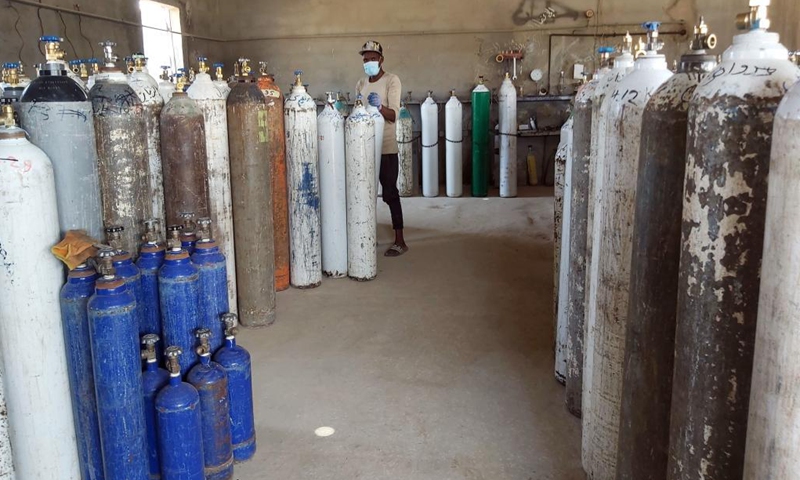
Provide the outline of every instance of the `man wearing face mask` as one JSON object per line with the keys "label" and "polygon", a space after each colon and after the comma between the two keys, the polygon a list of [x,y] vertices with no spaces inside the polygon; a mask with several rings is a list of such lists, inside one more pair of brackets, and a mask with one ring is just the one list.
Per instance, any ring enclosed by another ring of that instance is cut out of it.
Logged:
{"label": "man wearing face mask", "polygon": [[390,209],[395,238],[394,244],[385,252],[385,256],[396,257],[408,251],[403,235],[403,216],[399,193],[397,188],[398,168],[398,147],[396,137],[396,120],[400,109],[401,83],[397,75],[385,72],[382,67],[384,59],[382,46],[377,41],[369,41],[364,44],[359,53],[362,57],[364,70],[368,77],[360,79],[356,87],[356,92],[372,106],[377,108],[385,120],[379,178],[383,191],[382,198]]}

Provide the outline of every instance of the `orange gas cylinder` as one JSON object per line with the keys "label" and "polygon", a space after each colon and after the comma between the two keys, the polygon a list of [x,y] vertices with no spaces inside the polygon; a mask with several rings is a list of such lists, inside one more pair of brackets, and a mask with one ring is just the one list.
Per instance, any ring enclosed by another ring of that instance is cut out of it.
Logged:
{"label": "orange gas cylinder", "polygon": [[283,108],[284,100],[279,88],[274,82],[274,77],[266,72],[266,62],[260,62],[260,75],[257,80],[257,85],[264,95],[267,107],[265,120],[267,135],[267,147],[271,168],[275,254],[275,287],[277,291],[286,290],[290,285],[290,259],[288,209],[284,122]]}

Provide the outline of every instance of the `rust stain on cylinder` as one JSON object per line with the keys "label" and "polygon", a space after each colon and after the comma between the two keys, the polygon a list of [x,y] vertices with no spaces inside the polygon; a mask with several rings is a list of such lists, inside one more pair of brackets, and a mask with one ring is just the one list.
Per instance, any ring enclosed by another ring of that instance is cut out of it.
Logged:
{"label": "rust stain on cylinder", "polygon": [[271,173],[272,173],[266,105],[263,94],[256,84],[250,81],[241,81],[233,85],[227,100],[232,200],[234,223],[234,230],[239,317],[241,324],[247,327],[257,327],[269,325],[275,321],[275,254],[274,241]]}
{"label": "rust stain on cylinder", "polygon": [[290,257],[288,204],[284,117],[284,97],[270,75],[261,75],[257,81],[258,88],[262,91],[266,104],[267,152],[271,166],[271,176],[274,234],[275,258],[275,287],[278,292],[288,289],[290,285]]}
{"label": "rust stain on cylinder", "polygon": [[180,214],[186,212],[194,213],[196,218],[209,217],[208,200],[208,175],[206,157],[206,150],[204,116],[197,104],[184,93],[177,92],[162,110],[160,126],[162,159],[166,218],[168,226],[182,223]]}
{"label": "rust stain on cylinder", "polygon": [[700,72],[682,72],[672,77],[653,95],[643,115],[634,226],[628,321],[623,371],[623,385],[621,405],[620,445],[618,453],[618,480],[664,480],[667,471],[673,370],[676,304],[681,246],[682,203],[686,158],[686,142],[689,100],[703,76]]}
{"label": "rust stain on cylinder", "polygon": [[742,478],[757,316],[765,220],[767,187],[773,118],[781,97],[719,95],[694,101],[690,109],[679,284],[678,295],[674,384],[672,394],[669,479],[699,479],[718,480]]}

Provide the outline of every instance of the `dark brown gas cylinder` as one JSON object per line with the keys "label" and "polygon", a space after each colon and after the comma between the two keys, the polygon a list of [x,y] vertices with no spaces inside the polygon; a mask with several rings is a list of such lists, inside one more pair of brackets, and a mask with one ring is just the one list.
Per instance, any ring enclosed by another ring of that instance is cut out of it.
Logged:
{"label": "dark brown gas cylinder", "polygon": [[[249,59],[239,59],[237,82],[233,85],[227,100],[228,128],[234,229],[239,316],[241,324],[247,327],[257,327],[269,325],[275,321],[275,256],[272,205],[271,157],[268,149],[270,134],[266,121],[269,116],[263,94],[250,72]],[[282,105],[280,111],[282,117]]]}
{"label": "dark brown gas cylinder", "polygon": [[165,208],[167,224],[176,224],[181,223],[180,213],[185,212],[193,212],[198,219],[209,215],[208,202],[208,175],[206,155],[205,123],[203,113],[195,101],[189,97],[181,88],[177,88],[172,97],[163,108],[160,122],[162,163],[164,182]]}

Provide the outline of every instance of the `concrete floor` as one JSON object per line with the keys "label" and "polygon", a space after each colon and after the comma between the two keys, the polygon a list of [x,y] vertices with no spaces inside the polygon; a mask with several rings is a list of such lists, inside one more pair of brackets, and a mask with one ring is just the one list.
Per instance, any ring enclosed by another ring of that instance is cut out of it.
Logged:
{"label": "concrete floor", "polygon": [[[236,467],[236,479],[424,480],[477,479],[494,480],[575,480],[584,478],[580,465],[580,422],[565,412],[562,387],[553,378],[552,275],[552,189],[530,187],[519,192],[525,198],[454,199],[403,198],[407,241],[412,249],[400,259],[380,258],[378,278],[363,284],[346,279],[326,280],[320,288],[303,291],[294,289],[278,294],[278,321],[267,329],[242,331],[240,341],[253,355],[258,451],[254,460]],[[379,209],[379,237],[381,254],[393,238],[387,209],[382,203]],[[331,437],[317,438],[314,430],[325,425],[336,430]]]}

